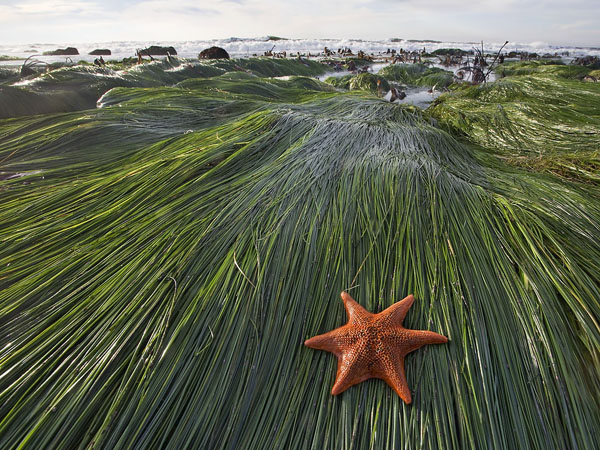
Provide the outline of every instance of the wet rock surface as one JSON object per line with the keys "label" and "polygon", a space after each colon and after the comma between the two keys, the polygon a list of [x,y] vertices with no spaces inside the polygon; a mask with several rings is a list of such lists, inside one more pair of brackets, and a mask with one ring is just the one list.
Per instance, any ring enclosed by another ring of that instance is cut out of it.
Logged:
{"label": "wet rock surface", "polygon": [[143,55],[160,56],[177,55],[176,49],[172,46],[156,46],[154,45],[141,50],[140,53],[145,54]]}
{"label": "wet rock surface", "polygon": [[89,55],[100,56],[109,56],[112,54],[110,49],[96,49],[90,52],[89,51]]}
{"label": "wet rock surface", "polygon": [[55,56],[68,56],[79,55],[79,52],[77,48],[72,47],[68,47],[64,49],[57,49],[53,51],[50,51],[44,52],[44,55]]}
{"label": "wet rock surface", "polygon": [[227,51],[220,47],[213,46],[204,50],[199,53],[199,59],[231,59]]}

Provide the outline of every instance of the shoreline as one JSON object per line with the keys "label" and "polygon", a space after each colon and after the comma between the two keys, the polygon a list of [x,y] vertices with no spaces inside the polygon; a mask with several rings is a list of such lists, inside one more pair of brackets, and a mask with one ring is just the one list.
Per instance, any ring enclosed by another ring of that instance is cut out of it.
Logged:
{"label": "shoreline", "polygon": [[[383,53],[388,49],[403,49],[410,52],[424,50],[430,53],[443,48],[452,48],[468,51],[479,47],[482,43],[399,39],[395,38],[379,40],[341,39],[287,39],[274,37],[241,39],[236,38],[188,41],[134,41],[46,43],[0,45],[0,56],[17,57],[23,60],[32,55],[38,55],[60,48],[75,47],[80,53],[72,58],[92,62],[95,56],[87,54],[96,49],[110,49],[112,54],[111,58],[118,60],[135,55],[136,49],[145,48],[152,45],[165,46],[172,46],[177,50],[178,56],[186,58],[196,58],[203,49],[213,46],[224,48],[231,56],[236,58],[258,56],[270,51],[277,53],[285,52],[297,54],[320,53],[326,47],[334,51],[340,48],[348,48],[356,52],[361,50],[369,54]],[[525,43],[509,42],[505,49],[507,53],[512,51],[517,52],[558,55],[571,57],[592,56],[600,56],[600,47],[571,46],[567,45],[553,45],[537,42]],[[484,42],[484,52],[495,52],[503,43]],[[48,62],[57,62],[56,57],[42,56]]]}

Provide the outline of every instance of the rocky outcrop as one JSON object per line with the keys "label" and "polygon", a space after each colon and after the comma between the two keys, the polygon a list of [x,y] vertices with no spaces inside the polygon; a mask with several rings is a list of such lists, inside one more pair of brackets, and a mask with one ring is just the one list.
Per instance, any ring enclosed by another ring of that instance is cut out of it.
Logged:
{"label": "rocky outcrop", "polygon": [[170,46],[156,46],[154,45],[140,51],[141,55],[155,56],[160,56],[177,55],[177,52],[174,47]]}
{"label": "rocky outcrop", "polygon": [[79,50],[78,52],[77,48],[72,47],[68,47],[64,49],[59,49],[52,51],[48,51],[43,53],[44,55],[55,56],[68,56],[79,55]]}
{"label": "rocky outcrop", "polygon": [[100,56],[110,56],[111,54],[111,50],[109,49],[96,49],[90,52],[89,51],[89,55]]}
{"label": "rocky outcrop", "polygon": [[590,55],[582,57],[575,58],[572,62],[572,64],[577,65],[586,66],[592,68],[600,68],[600,60],[598,57],[594,56],[588,56]]}
{"label": "rocky outcrop", "polygon": [[230,59],[230,56],[225,49],[218,47],[214,46],[200,52],[198,59]]}

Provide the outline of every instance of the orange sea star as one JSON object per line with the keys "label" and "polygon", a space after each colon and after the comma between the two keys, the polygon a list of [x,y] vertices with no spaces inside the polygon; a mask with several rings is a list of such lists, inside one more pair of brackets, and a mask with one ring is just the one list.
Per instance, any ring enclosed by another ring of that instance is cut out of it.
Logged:
{"label": "orange sea star", "polygon": [[348,317],[347,324],[324,334],[316,336],[305,341],[305,346],[334,353],[338,360],[337,375],[331,393],[337,395],[354,385],[370,378],[381,378],[409,405],[412,400],[405,373],[404,360],[407,354],[427,344],[445,343],[449,340],[444,336],[430,331],[405,329],[402,324],[407,313],[414,301],[414,296],[410,295],[377,314],[371,313],[358,304],[348,293],[342,291],[341,295]]}

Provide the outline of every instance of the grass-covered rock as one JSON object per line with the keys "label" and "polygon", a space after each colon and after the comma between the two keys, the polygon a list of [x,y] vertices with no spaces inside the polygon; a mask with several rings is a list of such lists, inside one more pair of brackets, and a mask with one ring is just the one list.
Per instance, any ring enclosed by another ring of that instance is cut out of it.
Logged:
{"label": "grass-covered rock", "polygon": [[509,64],[504,69],[506,77],[494,82],[477,86],[461,85],[450,93],[439,98],[428,111],[439,120],[457,133],[466,135],[469,140],[495,152],[507,162],[533,171],[550,172],[562,177],[596,184],[600,182],[599,170],[600,164],[600,84],[582,82],[583,77],[591,72],[587,68],[536,62]]}
{"label": "grass-covered rock", "polygon": [[367,73],[352,74],[336,77],[328,77],[325,82],[335,87],[343,89],[367,91],[375,93],[379,90],[385,92],[390,89],[390,84],[385,78],[379,75],[366,72]]}
{"label": "grass-covered rock", "polygon": [[389,90],[390,87],[388,82],[385,78],[378,75],[367,72],[355,75],[349,81],[349,90],[360,90],[373,92],[377,92],[378,88],[381,90],[385,91]]}
{"label": "grass-covered rock", "polygon": [[329,67],[314,61],[259,58],[194,62],[171,57],[139,65],[132,64],[128,61],[107,64],[105,68],[88,64],[57,68],[15,83],[5,89],[0,89],[0,118],[56,112],[66,112],[94,108],[99,98],[110,89],[117,87],[147,87],[170,86],[187,79],[215,77],[227,73],[248,73],[259,77],[298,76],[313,76],[325,73]]}
{"label": "grass-covered rock", "polygon": [[425,64],[416,63],[418,64],[392,64],[385,67],[380,70],[379,75],[389,80],[411,86],[426,86],[431,87],[436,86],[439,88],[445,88],[452,84],[454,80],[453,73],[439,68],[430,67]]}
{"label": "grass-covered rock", "polygon": [[539,60],[537,61],[530,61],[508,62],[498,66],[495,71],[502,76],[529,75],[536,75],[545,74],[552,75],[563,78],[574,79],[581,79],[586,75],[591,72],[591,69],[584,66],[574,65],[567,65],[560,62]]}

